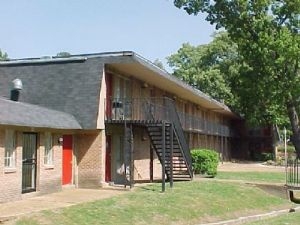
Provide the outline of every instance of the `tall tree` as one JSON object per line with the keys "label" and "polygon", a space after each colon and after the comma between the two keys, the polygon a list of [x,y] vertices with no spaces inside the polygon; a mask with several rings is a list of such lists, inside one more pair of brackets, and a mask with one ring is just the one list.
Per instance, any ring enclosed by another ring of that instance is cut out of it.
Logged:
{"label": "tall tree", "polygon": [[155,59],[153,63],[155,65],[161,69],[165,70],[163,63],[158,59]]}
{"label": "tall tree", "polygon": [[184,81],[214,98],[220,100],[224,100],[227,105],[230,105],[236,109],[238,105],[237,97],[234,97],[232,87],[238,72],[238,64],[236,63],[238,58],[236,47],[236,45],[231,41],[226,32],[215,33],[212,43],[197,46],[193,46],[188,43],[183,44],[181,48],[174,54],[167,58],[169,66],[175,70],[173,74]]}
{"label": "tall tree", "polygon": [[8,56],[7,53],[1,51],[1,48],[0,51],[0,61],[8,60]]}
{"label": "tall tree", "polygon": [[300,158],[300,136],[299,115],[300,109],[299,105],[300,101],[300,70],[299,66],[300,60],[300,0],[224,0],[220,1],[200,0],[173,0],[176,7],[183,8],[189,14],[207,13],[206,20],[215,25],[217,29],[223,28],[227,31],[229,36],[237,45],[237,50],[240,56],[240,80],[241,84],[239,88],[243,109],[246,117],[259,122],[278,123],[283,117],[283,113],[288,116],[293,133],[292,141]]}
{"label": "tall tree", "polygon": [[68,52],[63,51],[56,54],[58,55],[55,56],[60,57],[68,57],[72,55]]}

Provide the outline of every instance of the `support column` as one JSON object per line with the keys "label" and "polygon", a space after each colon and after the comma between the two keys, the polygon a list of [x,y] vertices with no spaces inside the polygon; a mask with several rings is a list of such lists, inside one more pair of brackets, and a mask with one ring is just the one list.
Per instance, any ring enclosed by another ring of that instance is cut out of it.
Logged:
{"label": "support column", "polygon": [[149,164],[150,168],[150,181],[152,184],[153,180],[153,168],[154,154],[154,150],[152,144],[150,144],[150,166]]}
{"label": "support column", "polygon": [[122,151],[123,149],[123,156],[124,172],[124,188],[128,187],[127,186],[127,175],[128,171],[127,164],[127,147],[128,143],[127,138],[127,127],[126,120],[124,120],[124,128],[123,147]]}
{"label": "support column", "polygon": [[224,151],[224,145],[223,140],[224,142],[224,137],[222,136],[220,137],[221,141],[220,139],[221,143],[221,161],[223,165]]}
{"label": "support column", "polygon": [[134,150],[134,146],[133,129],[132,124],[130,124],[130,188],[133,188],[134,184],[134,154],[133,156]]}
{"label": "support column", "polygon": [[165,121],[163,121],[162,126],[162,192],[165,192],[165,157],[166,159],[165,154],[166,151],[165,146]]}
{"label": "support column", "polygon": [[171,124],[170,127],[170,157],[169,155],[170,161],[169,160],[170,165],[170,187],[173,188],[173,124]]}

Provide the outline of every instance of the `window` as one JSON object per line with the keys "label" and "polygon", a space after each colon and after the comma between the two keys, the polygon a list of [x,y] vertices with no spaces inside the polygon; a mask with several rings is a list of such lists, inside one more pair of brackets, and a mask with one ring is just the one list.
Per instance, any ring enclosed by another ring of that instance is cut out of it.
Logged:
{"label": "window", "polygon": [[44,160],[44,164],[49,165],[53,165],[53,151],[52,140],[52,136],[50,132],[45,132],[45,149]]}
{"label": "window", "polygon": [[5,135],[5,155],[4,159],[5,163],[5,167],[10,168],[14,168],[16,165],[15,151],[16,145],[16,139],[15,132],[12,130],[6,130]]}

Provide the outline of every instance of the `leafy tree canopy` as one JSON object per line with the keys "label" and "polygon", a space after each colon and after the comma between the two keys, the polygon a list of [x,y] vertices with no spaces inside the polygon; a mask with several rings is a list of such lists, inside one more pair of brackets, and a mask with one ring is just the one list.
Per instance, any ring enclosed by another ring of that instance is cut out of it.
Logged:
{"label": "leafy tree canopy", "polygon": [[1,51],[1,48],[0,51],[0,61],[8,60],[8,56],[7,53]]}
{"label": "leafy tree canopy", "polygon": [[158,59],[155,59],[153,63],[155,65],[161,69],[165,70],[163,63]]}
{"label": "leafy tree canopy", "polygon": [[60,57],[68,57],[72,55],[68,52],[63,51],[63,52],[56,53],[58,54],[55,56]]}
{"label": "leafy tree canopy", "polygon": [[224,100],[227,105],[230,105],[236,109],[238,108],[238,102],[232,90],[235,78],[238,74],[237,53],[236,45],[231,41],[226,32],[221,32],[214,35],[214,39],[211,43],[197,46],[193,46],[188,43],[182,45],[178,52],[168,57],[168,63],[174,70],[174,75],[191,85],[216,99],[221,101]]}
{"label": "leafy tree canopy", "polygon": [[237,51],[240,56],[240,65],[239,72],[240,86],[239,86],[241,102],[246,118],[257,122],[282,123],[283,114],[288,115],[294,136],[292,140],[299,154],[300,152],[300,138],[299,115],[300,109],[299,105],[300,97],[300,74],[299,70],[300,54],[300,0],[224,0],[220,1],[202,0],[174,0],[175,6],[182,8],[190,14],[207,13],[206,20],[215,25],[217,29],[222,28],[226,30],[231,40],[235,42],[237,46]]}

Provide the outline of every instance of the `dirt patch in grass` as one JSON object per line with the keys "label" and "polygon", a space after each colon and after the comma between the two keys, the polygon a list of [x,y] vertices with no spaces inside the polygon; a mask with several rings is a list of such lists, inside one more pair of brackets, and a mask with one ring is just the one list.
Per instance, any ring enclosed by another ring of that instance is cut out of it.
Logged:
{"label": "dirt patch in grass", "polygon": [[258,172],[285,172],[285,167],[281,166],[264,165],[262,162],[255,162],[247,161],[244,161],[240,162],[228,162],[220,163],[218,167],[218,171],[243,172],[251,172],[249,171]]}

